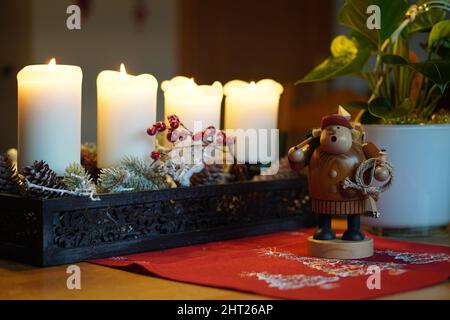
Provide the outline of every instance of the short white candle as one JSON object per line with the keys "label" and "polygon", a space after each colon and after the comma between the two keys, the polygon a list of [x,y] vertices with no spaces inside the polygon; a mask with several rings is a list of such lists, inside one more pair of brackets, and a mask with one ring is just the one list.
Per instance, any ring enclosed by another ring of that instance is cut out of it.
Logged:
{"label": "short white candle", "polygon": [[124,66],[122,63],[120,72],[114,71],[101,71],[97,78],[98,119],[97,130],[97,159],[99,168],[114,167],[126,156],[133,156],[141,158],[150,156],[150,152],[154,149],[154,138],[147,135],[146,130],[148,126],[154,124],[156,120],[156,103],[158,83],[154,76],[147,74],[135,76],[127,74]]}
{"label": "short white candle", "polygon": [[283,92],[283,88],[281,84],[273,80],[265,79],[256,83],[254,82],[249,83],[241,80],[234,80],[227,83],[224,87],[224,93],[226,97],[225,102],[225,129],[247,129],[251,128],[260,129],[277,129],[279,102],[280,96]]}
{"label": "short white candle", "polygon": [[[225,128],[234,130],[239,129],[247,130],[252,129],[258,130],[263,129],[269,130],[278,128],[277,124],[278,118],[279,102],[283,89],[282,85],[274,80],[266,79],[256,82],[247,82],[239,80],[234,80],[229,82],[224,86],[225,102]],[[258,156],[253,152],[249,157],[245,157],[246,161],[255,162]],[[239,143],[243,143],[245,135],[236,134]],[[254,143],[252,146],[247,146],[247,150],[256,150]]]}
{"label": "short white candle", "polygon": [[80,162],[81,132],[81,106],[82,72],[80,67],[67,65],[57,65],[53,58],[48,65],[32,65],[24,67],[17,75],[18,85],[18,151],[19,169],[30,165],[36,160],[45,160],[58,175],[63,175],[66,167],[71,163]]}
{"label": "short white candle", "polygon": [[177,115],[185,126],[193,131],[195,121],[200,121],[203,129],[211,125],[220,129],[221,108],[221,104],[223,97],[223,88],[221,83],[217,81],[210,85],[197,85],[194,80],[182,76],[178,76],[168,81],[164,81],[161,86],[164,92],[165,102],[165,113],[166,117],[173,114]]}

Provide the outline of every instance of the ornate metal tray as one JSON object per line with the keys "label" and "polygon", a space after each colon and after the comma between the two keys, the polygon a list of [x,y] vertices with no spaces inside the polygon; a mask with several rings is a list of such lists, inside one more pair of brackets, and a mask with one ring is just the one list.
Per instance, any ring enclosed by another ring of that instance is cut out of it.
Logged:
{"label": "ornate metal tray", "polygon": [[84,198],[70,197],[48,200],[37,200],[11,195],[0,194],[0,258],[13,259],[40,266],[46,266],[69,263],[92,259],[194,244],[293,229],[303,226],[311,226],[315,224],[315,218],[311,212],[306,177],[301,176],[283,180],[240,182],[221,185],[180,188],[157,191],[134,192],[100,195],[101,201],[94,201]]}

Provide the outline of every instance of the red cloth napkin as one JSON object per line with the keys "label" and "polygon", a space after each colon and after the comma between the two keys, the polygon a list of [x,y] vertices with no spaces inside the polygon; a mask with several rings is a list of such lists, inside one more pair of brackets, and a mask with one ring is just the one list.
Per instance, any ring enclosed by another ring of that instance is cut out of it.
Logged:
{"label": "red cloth napkin", "polygon": [[[313,258],[306,255],[306,238],[313,233],[312,229],[302,229],[295,232],[286,232],[212,243],[130,255],[90,261],[93,263],[135,272],[145,273],[173,280],[255,293],[276,298],[295,299],[368,299],[424,287],[448,280],[450,276],[450,247],[429,245],[389,240],[371,235],[375,242],[375,256],[366,259],[354,260],[340,260]],[[376,284],[375,271],[369,270],[369,266],[375,266],[380,275],[380,289],[369,289],[366,283]]]}

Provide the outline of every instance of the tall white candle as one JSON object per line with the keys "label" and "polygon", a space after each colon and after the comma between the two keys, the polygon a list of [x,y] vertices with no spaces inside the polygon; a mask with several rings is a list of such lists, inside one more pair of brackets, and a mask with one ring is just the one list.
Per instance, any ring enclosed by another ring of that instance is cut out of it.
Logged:
{"label": "tall white candle", "polygon": [[57,65],[54,59],[47,65],[33,65],[24,67],[17,75],[18,85],[18,154],[19,168],[30,165],[36,160],[45,160],[58,175],[63,175],[65,168],[71,163],[80,162],[81,132],[81,108],[82,72],[80,67],[67,65]]}
{"label": "tall white candle", "polygon": [[195,121],[200,121],[203,129],[211,125],[220,129],[221,105],[223,94],[223,88],[221,83],[217,81],[210,85],[197,85],[194,80],[181,76],[177,76],[170,80],[162,83],[161,87],[164,92],[165,102],[165,113],[166,117],[169,115],[174,114],[178,116],[185,126],[193,130]]}
{"label": "tall white candle", "polygon": [[[224,86],[225,102],[225,129],[241,129],[246,130],[251,129],[255,129],[258,134],[261,129],[267,129],[269,134],[271,129],[277,129],[279,102],[280,96],[283,91],[282,85],[274,80],[266,79],[254,82],[249,83],[241,80],[234,80],[229,82]],[[253,162],[260,161],[256,153],[257,148],[255,143],[249,143],[247,147],[248,156],[239,155],[238,158],[243,158],[247,161]],[[236,133],[238,145],[244,143],[246,135],[245,133]],[[276,146],[271,146],[270,143],[264,144],[268,151],[273,147],[278,147],[278,141]],[[270,138],[267,136],[268,142]]]}
{"label": "tall white candle", "polygon": [[156,103],[158,83],[154,76],[147,74],[135,76],[127,74],[123,63],[120,72],[114,71],[103,71],[97,76],[98,114],[97,135],[98,167],[103,168],[116,166],[125,156],[148,157],[154,148],[154,138],[149,137],[146,133],[147,127],[156,121]]}

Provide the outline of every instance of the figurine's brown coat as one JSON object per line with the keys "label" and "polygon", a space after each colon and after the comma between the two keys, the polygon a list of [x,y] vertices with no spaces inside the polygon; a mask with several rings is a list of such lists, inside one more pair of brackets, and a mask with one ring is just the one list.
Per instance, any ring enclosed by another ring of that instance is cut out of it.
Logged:
{"label": "figurine's brown coat", "polygon": [[351,148],[347,153],[337,155],[324,152],[320,146],[315,149],[309,161],[309,192],[313,200],[312,208],[315,213],[324,214],[362,214],[365,210],[365,197],[360,191],[353,189],[343,189],[341,183],[348,177],[353,180],[357,169],[360,164],[367,159],[378,155],[378,148],[371,143],[362,145],[354,141]]}

